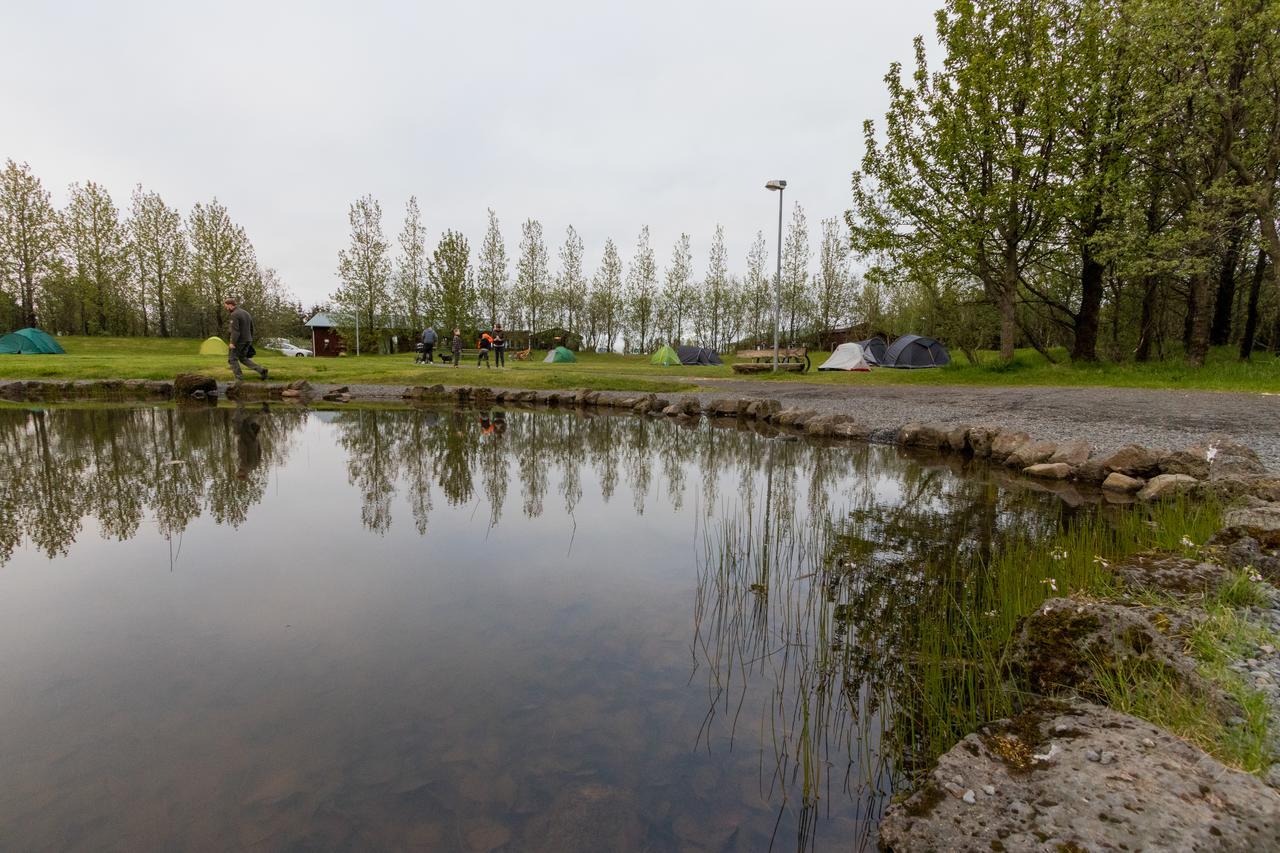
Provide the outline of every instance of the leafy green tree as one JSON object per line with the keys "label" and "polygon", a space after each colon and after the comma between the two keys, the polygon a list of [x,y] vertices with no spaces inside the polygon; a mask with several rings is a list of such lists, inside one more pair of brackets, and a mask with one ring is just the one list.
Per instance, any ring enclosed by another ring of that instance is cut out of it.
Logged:
{"label": "leafy green tree", "polygon": [[655,316],[657,279],[656,261],[650,243],[649,229],[647,225],[642,227],[638,238],[636,251],[627,273],[627,314],[629,329],[634,335],[634,344],[642,351],[648,351]]}
{"label": "leafy green tree", "polygon": [[37,325],[37,295],[42,277],[51,270],[56,261],[59,242],[58,217],[51,204],[49,194],[27,164],[8,159],[0,176],[0,291],[9,294],[20,307],[23,325]]}
{"label": "leafy green tree", "polygon": [[851,289],[848,258],[848,242],[843,232],[842,222],[834,217],[821,220],[821,237],[818,270],[813,279],[813,294],[811,300],[815,322],[820,338],[828,333],[846,316],[851,299]]}
{"label": "leafy green tree", "polygon": [[519,257],[517,261],[514,294],[513,315],[522,317],[532,336],[541,331],[538,324],[547,322],[545,315],[550,303],[548,255],[543,238],[542,224],[536,220],[529,219],[522,226],[522,237]]}
{"label": "leafy green tree", "polygon": [[417,198],[411,195],[407,203],[404,223],[398,238],[400,249],[395,280],[394,293],[398,311],[415,331],[423,329],[428,314],[427,295],[429,261],[426,254],[425,238],[426,233],[423,227]]}
{"label": "leafy green tree", "polygon": [[590,312],[606,347],[612,349],[620,331],[625,307],[623,284],[623,265],[615,243],[610,239],[606,239],[600,266],[593,278],[589,300]]}
{"label": "leafy green tree", "polygon": [[499,322],[499,314],[507,301],[508,264],[503,237],[497,216],[492,209],[488,209],[488,228],[480,249],[477,266],[478,297],[484,319],[490,327]]}
{"label": "leafy green tree", "polygon": [[460,328],[469,330],[474,324],[474,279],[472,275],[468,242],[462,234],[449,230],[441,238],[433,254],[430,266],[430,278],[433,295],[438,307],[437,312],[446,329]]}
{"label": "leafy green tree", "polygon": [[681,343],[692,307],[694,295],[691,288],[692,258],[689,234],[682,233],[673,247],[672,257],[665,274],[665,285],[658,305],[659,321],[668,343],[674,346]]}
{"label": "leafy green tree", "polygon": [[369,336],[376,338],[381,317],[388,307],[391,270],[388,245],[384,237],[381,224],[382,213],[380,203],[370,195],[365,195],[349,207],[350,243],[348,248],[338,253],[338,274],[342,282],[335,296],[335,301],[345,309],[359,315]]}
{"label": "leafy green tree", "polygon": [[127,233],[119,218],[118,210],[105,188],[89,180],[83,185],[71,184],[70,201],[63,217],[64,242],[77,290],[81,297],[80,330],[85,334],[117,334],[127,331],[123,318],[135,308],[145,317],[145,306],[130,306],[125,303],[125,284],[128,274]]}
{"label": "leafy green tree", "polygon": [[157,192],[145,192],[140,184],[133,191],[131,214],[127,223],[131,252],[140,287],[148,296],[153,307],[158,334],[162,337],[170,337],[173,293],[185,272],[188,254],[187,241],[179,211],[166,205]]}
{"label": "leafy green tree", "polygon": [[583,242],[572,225],[567,227],[566,236],[559,253],[561,269],[558,278],[556,299],[561,315],[561,324],[567,331],[577,331],[586,307],[587,295],[587,282],[582,269],[584,249]]}
{"label": "leafy green tree", "polygon": [[747,269],[742,289],[742,297],[747,327],[745,331],[750,335],[754,344],[760,344],[766,339],[768,330],[772,329],[772,305],[771,278],[767,270],[769,255],[766,241],[762,231],[758,231],[747,255]]}
{"label": "leafy green tree", "polygon": [[793,209],[793,214],[783,249],[782,262],[782,278],[780,292],[782,318],[785,322],[788,346],[795,343],[800,322],[811,312],[808,288],[811,251],[805,214],[800,204],[796,203]]}
{"label": "leafy green tree", "polygon": [[244,229],[232,221],[226,208],[215,198],[207,204],[197,203],[188,218],[186,228],[190,244],[188,284],[184,289],[182,302],[186,303],[191,322],[186,332],[205,336],[222,332],[223,316],[222,301],[230,295],[245,299],[243,295],[256,271],[256,258],[251,244]]}

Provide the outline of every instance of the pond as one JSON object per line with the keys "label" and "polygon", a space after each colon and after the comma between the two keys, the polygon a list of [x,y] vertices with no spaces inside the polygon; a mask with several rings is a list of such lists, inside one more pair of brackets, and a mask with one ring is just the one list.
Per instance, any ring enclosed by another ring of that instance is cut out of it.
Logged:
{"label": "pond", "polygon": [[1018,484],[983,466],[906,458],[891,446],[813,444],[738,428],[576,412],[353,408],[329,411],[258,407],[0,409],[0,848],[30,850],[317,848],[472,850],[854,850],[874,845],[876,821],[890,798],[942,744],[921,704],[946,719],[989,712],[962,660],[921,665],[928,639],[957,618],[977,619],[1001,609],[999,584],[955,580],[1005,540],[1045,538],[1098,508]]}

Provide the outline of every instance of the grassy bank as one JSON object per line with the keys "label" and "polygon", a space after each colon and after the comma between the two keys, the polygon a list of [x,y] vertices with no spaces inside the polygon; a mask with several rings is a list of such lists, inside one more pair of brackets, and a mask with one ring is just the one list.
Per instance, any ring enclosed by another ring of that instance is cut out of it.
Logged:
{"label": "grassy bank", "polygon": [[[931,370],[876,370],[869,373],[824,372],[741,375],[733,373],[730,366],[662,367],[651,365],[647,356],[582,353],[575,364],[541,364],[539,353],[524,363],[509,357],[505,370],[476,368],[470,359],[459,368],[414,365],[412,354],[348,357],[334,359],[288,358],[263,351],[258,359],[278,379],[332,383],[415,384],[440,382],[539,389],[576,387],[671,392],[731,379],[765,383],[780,381],[857,386],[879,385],[1094,386],[1267,392],[1280,390],[1280,360],[1261,353],[1251,362],[1239,363],[1230,347],[1213,351],[1206,367],[1195,371],[1178,359],[1142,364],[1075,364],[1066,361],[1064,352],[1054,354],[1061,362],[1053,365],[1033,350],[1019,351],[1013,363],[1004,364],[991,352],[980,353],[980,365],[969,365],[957,352],[958,361],[944,368]],[[196,355],[199,341],[185,339],[64,337],[65,356],[0,356],[0,378],[46,379],[169,378],[180,372],[200,371],[229,377],[224,357]],[[815,368],[827,357],[819,352],[813,359]]]}

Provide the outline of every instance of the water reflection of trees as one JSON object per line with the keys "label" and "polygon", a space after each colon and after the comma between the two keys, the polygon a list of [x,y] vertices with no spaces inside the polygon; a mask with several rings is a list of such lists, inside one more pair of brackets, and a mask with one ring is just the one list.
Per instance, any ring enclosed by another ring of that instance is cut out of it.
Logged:
{"label": "water reflection of trees", "polygon": [[87,519],[93,519],[104,536],[120,540],[134,537],[147,514],[152,514],[163,536],[180,535],[194,518],[206,513],[220,523],[239,525],[264,492],[268,469],[287,453],[287,435],[303,421],[301,412],[276,412],[269,416],[246,409],[101,408],[34,411],[12,409],[0,411],[0,563],[5,562],[25,538],[50,557],[65,554]]}

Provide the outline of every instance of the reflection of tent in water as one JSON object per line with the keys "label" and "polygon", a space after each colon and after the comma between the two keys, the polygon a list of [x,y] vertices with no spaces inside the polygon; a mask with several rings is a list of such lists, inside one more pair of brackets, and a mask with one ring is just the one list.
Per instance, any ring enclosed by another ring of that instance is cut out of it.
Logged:
{"label": "reflection of tent in water", "polygon": [[651,364],[663,366],[677,366],[683,364],[677,352],[668,345],[662,345],[653,355],[651,359]]}
{"label": "reflection of tent in water", "polygon": [[229,347],[227,343],[217,336],[211,336],[201,343],[199,350],[199,355],[221,355],[226,356],[229,351]]}
{"label": "reflection of tent in water", "polygon": [[828,359],[818,369],[822,371],[870,371],[870,367],[865,357],[862,347],[856,343],[846,343],[838,346]]}
{"label": "reflection of tent in water", "polygon": [[950,362],[950,356],[945,347],[932,338],[914,335],[905,335],[895,340],[887,349],[883,358],[880,362],[881,366],[897,368],[927,368],[944,366]]}
{"label": "reflection of tent in water", "polygon": [[719,365],[723,363],[717,352],[711,348],[695,346],[678,346],[677,350],[681,363],[685,365]]}
{"label": "reflection of tent in water", "polygon": [[561,346],[548,351],[547,355],[543,360],[544,363],[559,363],[576,362],[576,358],[572,351],[566,348]]}
{"label": "reflection of tent in water", "polygon": [[58,342],[42,330],[31,328],[25,328],[0,337],[0,353],[7,354],[64,354],[65,352]]}
{"label": "reflection of tent in water", "polygon": [[872,365],[883,365],[886,352],[887,345],[884,339],[877,337],[862,341],[857,342],[863,351],[863,355],[867,362]]}

